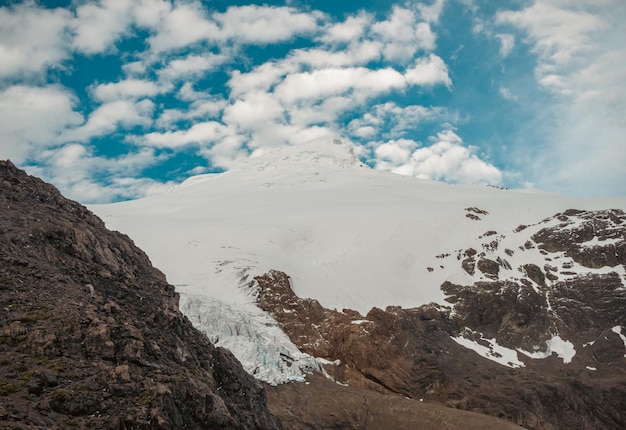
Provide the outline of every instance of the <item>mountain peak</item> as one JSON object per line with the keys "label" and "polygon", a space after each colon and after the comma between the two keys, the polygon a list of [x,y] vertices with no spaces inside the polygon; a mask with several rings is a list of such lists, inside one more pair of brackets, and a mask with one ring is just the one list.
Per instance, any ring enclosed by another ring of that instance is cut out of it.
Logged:
{"label": "mountain peak", "polygon": [[260,148],[253,152],[252,156],[242,164],[241,170],[263,171],[268,170],[288,170],[295,169],[299,171],[358,167],[364,167],[355,153],[353,144],[345,143],[338,139],[320,138],[297,144],[276,147],[268,149]]}

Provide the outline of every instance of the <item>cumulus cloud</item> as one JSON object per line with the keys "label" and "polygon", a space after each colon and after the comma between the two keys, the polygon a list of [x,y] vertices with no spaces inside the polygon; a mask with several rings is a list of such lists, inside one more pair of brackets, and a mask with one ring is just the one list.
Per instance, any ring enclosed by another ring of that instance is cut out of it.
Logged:
{"label": "cumulus cloud", "polygon": [[417,145],[415,141],[407,139],[401,139],[399,140],[391,140],[379,145],[375,151],[375,155],[378,162],[378,168],[382,168],[386,170],[391,166],[392,170],[397,168],[397,166],[406,164]]}
{"label": "cumulus cloud", "polygon": [[287,74],[296,72],[300,70],[299,65],[292,62],[283,61],[279,62],[272,61],[268,61],[245,73],[235,70],[232,75],[227,84],[233,97],[237,97],[249,92],[260,91],[268,91]]}
{"label": "cumulus cloud", "polygon": [[93,95],[95,99],[101,102],[110,102],[118,100],[143,98],[155,96],[169,89],[160,85],[152,81],[136,79],[128,79],[117,82],[96,85],[93,89]]}
{"label": "cumulus cloud", "polygon": [[381,134],[390,139],[397,139],[401,137],[408,131],[417,129],[427,122],[444,119],[446,113],[441,107],[427,107],[419,105],[400,106],[392,102],[388,102],[373,106],[361,117],[353,120],[347,125],[350,132],[359,137],[366,138]]}
{"label": "cumulus cloud", "polygon": [[31,1],[10,7],[0,7],[0,78],[21,77],[25,74],[29,75],[41,73],[52,67],[59,67],[63,60],[68,59],[70,38],[68,27],[72,15],[65,9],[45,9],[37,7]]}
{"label": "cumulus cloud", "polygon": [[348,16],[345,21],[338,23],[332,23],[328,24],[323,35],[320,37],[320,41],[327,43],[346,43],[358,40],[364,35],[365,29],[369,27],[373,19],[371,15],[362,12],[355,16]]}
{"label": "cumulus cloud", "polygon": [[374,70],[360,67],[353,68],[330,68],[288,75],[276,88],[275,93],[280,100],[289,103],[303,99],[320,99],[350,91],[357,91],[365,97],[394,89],[405,87],[404,77],[397,71],[391,68],[378,69]]}
{"label": "cumulus cloud", "polygon": [[211,119],[216,119],[220,118],[222,112],[228,104],[225,100],[218,97],[201,97],[194,100],[189,107],[189,109],[165,109],[160,115],[155,124],[159,128],[170,128],[179,121],[185,121],[183,122]]}
{"label": "cumulus cloud", "polygon": [[152,132],[147,134],[137,142],[143,144],[161,148],[175,148],[191,144],[202,144],[213,143],[220,139],[226,132],[226,127],[221,123],[214,121],[207,121],[194,124],[193,126],[185,130],[169,131],[161,133],[157,132]]}
{"label": "cumulus cloud", "polygon": [[230,7],[226,12],[213,14],[213,18],[217,23],[220,29],[217,38],[231,40],[243,43],[270,43],[288,40],[296,35],[310,33],[316,31],[319,25],[318,21],[323,20],[324,16],[321,12],[301,12],[291,7],[280,7],[249,5],[237,7]]}
{"label": "cumulus cloud", "polygon": [[205,53],[204,55],[190,54],[183,58],[177,58],[170,61],[167,66],[157,72],[160,78],[169,81],[177,80],[202,75],[218,67],[229,59],[228,55],[221,54]]}
{"label": "cumulus cloud", "polygon": [[417,22],[417,18],[412,10],[405,8],[394,6],[391,15],[387,20],[374,23],[372,26],[373,33],[380,38],[383,43],[382,54],[385,59],[391,61],[407,61],[411,60],[419,49],[428,51],[434,49],[436,36],[432,33],[429,22]]}
{"label": "cumulus cloud", "polygon": [[[39,176],[55,184],[63,194],[73,199],[86,203],[98,202],[98,203],[142,197],[146,195],[163,192],[175,185],[171,182],[162,183],[146,177],[140,178],[128,176],[156,163],[162,161],[163,157],[156,155],[152,149],[144,148],[138,152],[131,153],[121,156],[111,158],[100,156],[95,156],[90,148],[81,144],[72,143],[64,145],[56,150],[45,151],[39,155],[38,164],[34,166],[26,166],[29,173]],[[97,175],[107,174],[111,179],[103,182],[93,179]]]}
{"label": "cumulus cloud", "polygon": [[355,107],[355,100],[348,96],[332,96],[315,103],[301,105],[296,109],[289,110],[287,113],[290,119],[291,124],[301,127],[305,127],[316,124],[332,124],[344,113],[349,111]]}
{"label": "cumulus cloud", "polygon": [[286,124],[276,124],[270,127],[266,127],[262,128],[255,133],[252,138],[247,144],[249,148],[254,149],[291,144],[292,145],[323,138],[328,139],[338,136],[336,130],[328,126],[315,126],[301,127],[296,125]]}
{"label": "cumulus cloud", "polygon": [[16,163],[21,163],[27,160],[31,154],[47,147],[54,146],[59,135],[65,130],[77,125],[82,122],[82,116],[74,110],[76,99],[70,92],[59,86],[47,86],[39,87],[16,85],[0,91],[0,147],[3,157],[10,158]]}
{"label": "cumulus cloud", "polygon": [[149,100],[145,99],[140,101],[124,100],[119,100],[105,103],[93,111],[86,122],[80,126],[65,132],[59,137],[60,140],[69,141],[85,142],[92,138],[101,136],[112,132],[116,130],[120,127],[130,127],[138,125],[146,126],[152,123],[152,113],[154,109],[154,103]]}
{"label": "cumulus cloud", "polygon": [[384,42],[383,55],[386,60],[407,60],[411,59],[416,49],[412,43],[415,35],[415,16],[411,10],[395,6],[394,7],[391,15],[387,20],[375,23],[372,27],[373,32],[379,36]]}
{"label": "cumulus cloud", "polygon": [[231,43],[242,44],[263,44],[279,42],[288,40],[297,35],[310,33],[317,30],[324,16],[319,12],[302,12],[290,7],[282,7],[249,5],[243,6],[232,6],[222,13],[209,13],[199,2],[191,3],[175,3],[171,9],[163,9],[157,16],[152,18],[150,23],[157,33],[148,39],[153,53],[159,53],[180,48],[204,41],[219,44]]}
{"label": "cumulus cloud", "polygon": [[233,133],[225,136],[218,142],[210,146],[205,146],[200,148],[200,154],[208,160],[209,160],[213,166],[226,169],[229,169],[235,166],[248,157],[248,152],[243,149],[244,139],[242,136]]}
{"label": "cumulus cloud", "polygon": [[93,54],[103,52],[111,48],[116,40],[126,31],[133,21],[132,12],[134,2],[126,0],[100,0],[96,3],[89,3],[78,6],[76,10],[76,18],[72,23],[72,29],[74,33],[73,46],[76,50],[89,54]]}
{"label": "cumulus cloud", "polygon": [[158,23],[154,23],[157,33],[147,39],[153,53],[158,53],[181,48],[209,38],[217,34],[219,30],[215,22],[211,21],[208,17],[206,12],[199,3],[178,3],[170,10],[165,10],[158,15]]}
{"label": "cumulus cloud", "polygon": [[415,31],[416,41],[416,47],[425,51],[431,51],[435,49],[436,45],[436,35],[432,30],[430,24],[425,22],[421,22],[416,25]]}
{"label": "cumulus cloud", "polygon": [[284,110],[280,103],[270,94],[263,92],[254,92],[246,95],[246,97],[236,101],[231,105],[225,108],[223,117],[225,122],[237,125],[244,128],[254,128],[269,121],[277,121],[283,114]]}
{"label": "cumulus cloud", "polygon": [[344,48],[335,51],[322,48],[312,48],[295,50],[289,57],[286,62],[285,66],[290,66],[294,69],[298,67],[307,66],[318,69],[328,67],[335,67],[365,65],[370,62],[380,59],[383,45],[380,41],[369,40],[351,43]]}
{"label": "cumulus cloud", "polygon": [[[218,13],[214,4],[193,0],[98,0],[91,2],[72,2],[67,8],[48,9],[31,2],[0,8],[0,80],[0,130],[6,138],[0,145],[4,152],[24,161],[34,160],[30,169],[39,170],[75,198],[88,201],[124,198],[160,187],[154,181],[140,179],[143,167],[163,161],[162,154],[188,152],[208,158],[210,166],[229,168],[251,151],[265,147],[345,134],[355,138],[390,143],[377,151],[383,161],[395,163],[418,147],[409,147],[403,138],[425,122],[442,119],[441,109],[417,105],[399,106],[384,99],[391,95],[403,95],[412,86],[452,85],[445,61],[435,54],[438,22],[445,4],[442,0],[392,6],[384,16],[359,11],[340,20],[310,8],[264,5],[222,6]],[[35,86],[35,82],[71,82],[84,62],[90,68],[107,62],[108,69],[75,92],[80,98],[58,85]],[[263,46],[273,43],[282,44],[277,56],[261,61],[248,54],[247,45]],[[115,138],[118,155],[99,156],[95,146]],[[63,75],[49,73],[53,68],[62,68]],[[133,48],[118,55],[117,49]]]}
{"label": "cumulus cloud", "polygon": [[454,183],[465,183],[488,184],[496,185],[501,183],[503,175],[501,171],[491,164],[480,159],[475,153],[474,148],[464,146],[461,138],[450,129],[439,132],[430,146],[420,147],[412,151],[418,144],[406,139],[386,142],[379,145],[375,151],[376,157],[376,168],[424,179],[441,180]]}
{"label": "cumulus cloud", "polygon": [[429,56],[418,59],[414,67],[406,71],[406,81],[412,84],[423,85],[429,85],[444,84],[447,86],[451,86],[453,81],[449,78],[447,66],[441,58],[434,54],[430,54]]}
{"label": "cumulus cloud", "polygon": [[439,19],[441,15],[445,4],[445,0],[435,0],[430,4],[422,3],[418,3],[416,6],[419,12],[420,18],[428,22],[438,23]]}

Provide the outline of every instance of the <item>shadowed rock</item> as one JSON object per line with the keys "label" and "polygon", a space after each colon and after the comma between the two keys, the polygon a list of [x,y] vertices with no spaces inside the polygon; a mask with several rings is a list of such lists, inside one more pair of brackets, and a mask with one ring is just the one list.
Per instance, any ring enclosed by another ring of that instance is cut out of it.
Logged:
{"label": "shadowed rock", "polygon": [[147,256],[125,235],[107,230],[101,220],[80,204],[63,198],[54,187],[27,175],[9,162],[0,163],[0,428],[172,429],[189,428],[269,429],[279,427],[278,421],[267,411],[264,387],[245,372],[230,352],[213,346],[179,311],[177,294],[161,272],[153,268]]}

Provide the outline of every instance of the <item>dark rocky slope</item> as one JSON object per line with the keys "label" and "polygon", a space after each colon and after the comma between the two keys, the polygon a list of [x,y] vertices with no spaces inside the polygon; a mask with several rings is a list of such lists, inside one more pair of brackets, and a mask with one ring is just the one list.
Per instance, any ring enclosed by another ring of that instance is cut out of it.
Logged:
{"label": "dark rocky slope", "polygon": [[230,352],[213,346],[179,311],[177,294],[161,272],[154,268],[145,254],[126,236],[106,229],[102,221],[81,205],[63,198],[55,188],[18,170],[9,162],[0,162],[0,428],[109,428],[113,429],[280,428],[276,420],[267,410],[265,389],[244,371]]}
{"label": "dark rocky slope", "polygon": [[455,430],[520,430],[523,428],[506,421],[482,414],[455,409],[433,402],[422,402],[416,399],[411,399],[391,393],[380,393],[372,390],[350,386],[343,386],[318,375],[308,375],[307,384],[291,383],[268,387],[268,404],[272,412],[279,417],[285,427],[294,430],[355,429],[386,430]]}

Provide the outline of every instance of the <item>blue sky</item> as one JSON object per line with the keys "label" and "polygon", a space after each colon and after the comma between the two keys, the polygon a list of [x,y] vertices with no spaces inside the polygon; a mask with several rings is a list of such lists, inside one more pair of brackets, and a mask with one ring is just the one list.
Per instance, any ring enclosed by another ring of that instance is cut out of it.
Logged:
{"label": "blue sky", "polygon": [[129,0],[69,1],[4,1],[0,4],[0,156],[55,184],[65,195],[85,203],[118,201],[160,192],[194,174],[228,170],[243,159],[278,145],[296,145],[318,137],[338,138],[355,144],[362,159],[373,168],[454,183],[475,183],[517,188],[529,187],[576,196],[626,195],[626,25],[626,3],[621,0],[575,0],[491,1],[484,0],[366,1],[290,1],[282,2]]}

